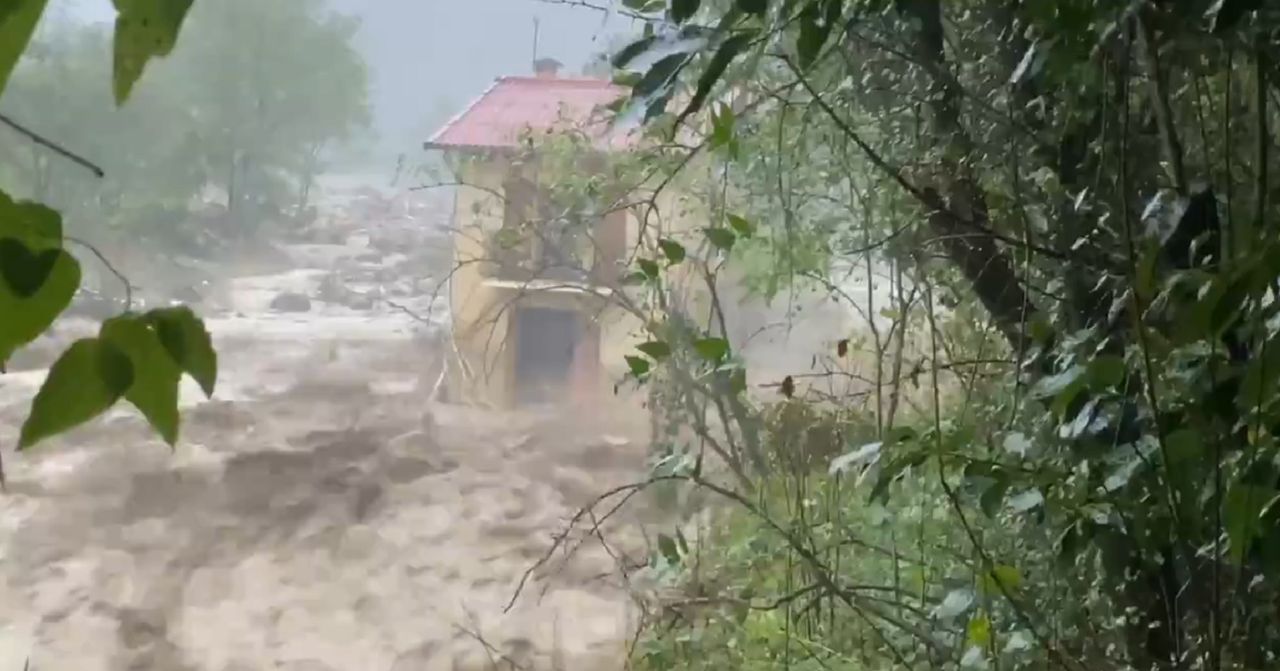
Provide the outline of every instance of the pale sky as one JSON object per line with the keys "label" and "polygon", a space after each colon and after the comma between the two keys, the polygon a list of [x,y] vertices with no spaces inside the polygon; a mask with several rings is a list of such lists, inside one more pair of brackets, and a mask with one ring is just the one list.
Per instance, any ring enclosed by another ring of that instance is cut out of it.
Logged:
{"label": "pale sky", "polygon": [[[337,10],[360,15],[364,23],[358,41],[373,74],[372,97],[379,134],[403,151],[415,152],[430,129],[481,93],[496,76],[529,73],[533,54],[534,18],[539,19],[539,56],[556,58],[566,64],[566,71],[576,74],[595,52],[605,49],[610,36],[632,31],[629,19],[541,0],[329,0]],[[55,13],[87,21],[111,21],[115,15],[111,0],[54,0],[49,4]]]}

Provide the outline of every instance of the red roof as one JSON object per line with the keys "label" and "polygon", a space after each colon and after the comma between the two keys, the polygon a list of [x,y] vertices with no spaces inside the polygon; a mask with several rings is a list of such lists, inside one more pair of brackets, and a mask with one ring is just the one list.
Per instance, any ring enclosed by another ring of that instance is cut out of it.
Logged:
{"label": "red roof", "polygon": [[624,89],[602,79],[514,76],[498,78],[484,93],[433,135],[427,143],[427,148],[462,149],[503,148],[514,147],[526,132],[586,127],[596,129],[603,143],[609,146],[621,145],[626,135],[609,127],[609,116],[602,108],[626,93]]}

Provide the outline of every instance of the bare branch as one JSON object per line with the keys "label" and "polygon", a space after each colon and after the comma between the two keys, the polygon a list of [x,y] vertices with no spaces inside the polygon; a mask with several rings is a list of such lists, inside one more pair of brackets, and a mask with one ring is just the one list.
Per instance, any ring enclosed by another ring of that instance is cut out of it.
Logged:
{"label": "bare branch", "polygon": [[35,143],[90,171],[98,178],[102,178],[106,175],[102,168],[90,161],[46,138],[0,112],[0,122]]}

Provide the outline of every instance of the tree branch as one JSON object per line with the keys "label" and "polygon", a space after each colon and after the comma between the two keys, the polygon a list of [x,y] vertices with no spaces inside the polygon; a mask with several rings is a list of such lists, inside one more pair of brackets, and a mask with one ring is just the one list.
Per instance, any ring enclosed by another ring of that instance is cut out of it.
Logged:
{"label": "tree branch", "polygon": [[98,178],[103,178],[106,174],[99,166],[33,131],[4,114],[0,112],[0,122],[37,144],[90,171]]}

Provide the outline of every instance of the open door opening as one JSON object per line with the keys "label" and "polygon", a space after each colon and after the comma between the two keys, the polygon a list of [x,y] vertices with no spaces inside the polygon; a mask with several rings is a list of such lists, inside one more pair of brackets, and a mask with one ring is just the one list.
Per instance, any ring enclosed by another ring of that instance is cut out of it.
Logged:
{"label": "open door opening", "polygon": [[567,400],[575,364],[575,354],[582,337],[581,317],[574,311],[545,308],[521,307],[515,310],[516,339],[515,384],[516,402],[522,405],[549,403]]}

